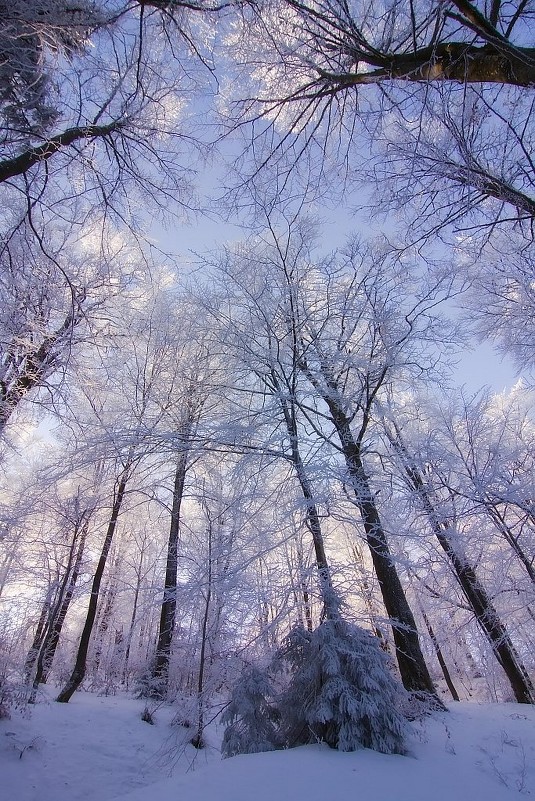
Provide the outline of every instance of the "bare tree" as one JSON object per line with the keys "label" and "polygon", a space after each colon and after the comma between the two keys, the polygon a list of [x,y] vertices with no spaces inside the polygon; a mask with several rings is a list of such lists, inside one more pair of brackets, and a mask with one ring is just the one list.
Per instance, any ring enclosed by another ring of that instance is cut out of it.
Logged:
{"label": "bare tree", "polygon": [[[0,113],[4,118],[2,149],[0,157],[0,183],[31,172],[30,185],[43,178],[42,191],[54,171],[46,163],[59,155],[65,179],[69,172],[68,162],[78,159],[88,172],[98,168],[97,150],[106,159],[109,170],[118,169],[117,175],[142,175],[134,161],[144,161],[144,152],[155,157],[154,167],[158,166],[158,152],[149,141],[151,134],[165,135],[164,117],[154,112],[166,102],[173,103],[174,89],[170,71],[166,76],[161,52],[163,40],[168,46],[167,61],[172,60],[175,72],[186,74],[185,64],[190,56],[197,62],[203,63],[202,47],[188,18],[219,11],[218,5],[208,3],[142,2],[107,4],[101,1],[72,3],[68,0],[44,0],[31,4],[17,0],[0,6],[2,34],[0,39],[1,71]],[[112,186],[102,173],[100,187],[105,196],[105,185]]]}
{"label": "bare tree", "polygon": [[194,397],[201,387],[190,387],[190,397],[186,402],[183,421],[179,431],[173,435],[178,452],[173,484],[170,528],[167,549],[164,588],[157,642],[152,669],[153,685],[151,693],[159,697],[165,697],[168,689],[170,660],[177,608],[177,579],[179,556],[181,509],[184,493],[186,476],[190,461],[191,442],[203,403]]}
{"label": "bare tree", "polygon": [[510,358],[529,382],[535,368],[535,254],[532,244],[517,230],[495,233],[491,240],[475,254],[464,267],[468,271],[470,287],[463,300],[463,316],[466,323],[481,339],[492,342],[506,358]]}
{"label": "bare tree", "polygon": [[96,617],[101,585],[104,572],[116,529],[128,482],[134,466],[134,460],[132,455],[125,463],[114,484],[111,512],[102,547],[92,583],[88,609],[78,648],[74,667],[69,679],[56,700],[62,703],[67,703],[82,683],[85,677],[90,640]]}
{"label": "bare tree", "polygon": [[66,0],[40,0],[31,4],[18,0],[0,5],[1,32],[0,37],[0,111],[7,124],[1,133],[7,142],[16,136],[20,140],[29,139],[33,136],[42,136],[56,121],[58,114],[56,88],[50,74],[53,69],[52,60],[62,56],[71,57],[85,49],[90,35],[105,22],[105,14],[92,2],[70,2]]}
{"label": "bare tree", "polygon": [[93,511],[91,508],[79,508],[78,497],[74,502],[75,511],[74,528],[67,561],[61,583],[53,607],[49,612],[46,631],[42,639],[36,663],[36,668],[33,683],[34,695],[40,683],[46,683],[53,661],[65,620],[77,583],[81,568],[91,515]]}
{"label": "bare tree", "polygon": [[238,103],[228,102],[227,113],[230,123],[239,126],[252,122],[249,153],[251,164],[240,162],[241,176],[255,176],[270,164],[273,170],[265,184],[276,194],[292,195],[289,178],[300,176],[308,195],[339,196],[340,187],[374,183],[373,209],[393,209],[408,214],[416,232],[429,234],[448,227],[489,226],[500,220],[509,229],[511,220],[525,222],[526,236],[530,236],[535,211],[533,153],[533,87],[535,83],[535,53],[531,33],[533,14],[528,3],[488,3],[459,0],[370,4],[340,0],[274,0],[243,8],[241,28],[231,30],[227,40],[243,88]]}
{"label": "bare tree", "polygon": [[[251,267],[255,257],[252,253],[230,254],[219,265],[222,280],[228,291],[224,311],[214,307],[211,313],[222,327],[220,337],[229,349],[229,356],[243,367],[251,379],[246,378],[242,391],[250,393],[250,405],[256,396],[262,406],[255,412],[256,424],[260,428],[260,420],[268,415],[272,418],[266,424],[271,427],[281,421],[285,432],[282,455],[291,465],[303,498],[304,522],[310,535],[315,558],[323,616],[338,620],[340,602],[334,589],[326,552],[320,517],[314,489],[301,445],[302,431],[298,398],[301,392],[299,362],[300,345],[298,325],[291,287],[286,298],[291,310],[288,319],[280,327],[278,319],[271,319],[269,305],[271,298],[264,298],[255,286],[258,276]],[[290,277],[295,254],[274,236],[273,241],[274,254],[283,273]],[[272,397],[272,405],[266,407],[266,396]],[[213,306],[219,306],[222,300],[218,296]],[[257,254],[260,264],[266,255]],[[304,602],[309,616],[308,602]],[[248,414],[254,413],[249,405]]]}
{"label": "bare tree", "polygon": [[[233,280],[240,285],[243,322],[250,330],[242,330],[242,341],[249,337],[244,349],[248,360],[263,344],[264,352],[251,369],[262,374],[265,388],[279,400],[291,446],[291,459],[306,500],[309,526],[319,520],[309,515],[315,504],[296,440],[296,423],[291,410],[299,408],[307,426],[313,426],[317,434],[337,450],[347,467],[346,481],[355,497],[388,614],[393,626],[399,665],[404,684],[409,690],[436,694],[421,651],[415,622],[402,586],[364,461],[373,403],[376,395],[416,358],[421,370],[425,359],[410,352],[431,333],[431,311],[449,287],[437,285],[401,313],[394,310],[394,295],[402,292],[386,256],[361,252],[356,245],[350,247],[340,263],[336,258],[316,262],[306,243],[311,233],[290,223],[285,236],[278,235],[273,226],[261,246],[231,254],[225,261],[236,264]],[[320,532],[312,532],[320,574],[326,563],[321,548]],[[307,397],[307,390],[296,390],[295,372],[306,377],[312,398]],[[287,364],[287,373],[280,375],[281,353]],[[331,439],[333,430],[340,444]],[[238,268],[243,275],[236,279]],[[333,613],[326,604],[327,614]]]}
{"label": "bare tree", "polygon": [[451,563],[454,573],[483,633],[490,643],[493,652],[508,678],[518,703],[535,703],[535,691],[529,676],[491,599],[477,575],[474,567],[466,556],[456,544],[457,536],[454,526],[444,516],[439,505],[434,499],[432,490],[426,482],[422,471],[408,451],[399,428],[394,421],[388,435],[391,442],[399,455],[408,484],[417,495],[428,518],[432,530]]}
{"label": "bare tree", "polygon": [[[0,430],[22,398],[45,383],[52,390],[51,374],[60,372],[68,361],[71,347],[95,303],[92,281],[82,277],[89,241],[103,264],[122,250],[128,261],[137,247],[140,266],[145,256],[140,247],[145,234],[138,210],[153,199],[153,212],[168,215],[191,204],[191,154],[197,138],[185,121],[185,104],[193,89],[210,79],[209,52],[195,26],[207,14],[215,17],[218,7],[209,3],[165,3],[40,0],[33,2],[0,3],[0,118],[3,124],[0,139],[0,200],[7,210],[0,225],[0,287],[3,297],[0,363]],[[128,239],[118,243],[126,229]]]}
{"label": "bare tree", "polygon": [[[83,344],[96,343],[101,335],[104,310],[126,287],[131,265],[122,244],[114,243],[104,250],[80,239],[77,232],[68,226],[66,231],[52,225],[42,240],[36,241],[30,225],[25,223],[20,225],[6,246],[0,250],[0,289],[4,301],[0,313],[0,437],[14,412],[27,400],[44,403],[50,412],[58,396],[74,353],[80,352]],[[68,260],[68,270],[61,264]]]}

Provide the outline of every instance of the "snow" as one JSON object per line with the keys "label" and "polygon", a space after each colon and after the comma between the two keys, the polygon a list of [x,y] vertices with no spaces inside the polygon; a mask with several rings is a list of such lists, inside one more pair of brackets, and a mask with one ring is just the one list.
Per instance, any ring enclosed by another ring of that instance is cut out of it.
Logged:
{"label": "snow", "polygon": [[286,751],[235,757],[222,762],[217,746],[222,733],[213,728],[207,733],[208,747],[198,752],[184,744],[188,731],[170,725],[175,712],[171,706],[156,709],[154,727],[140,720],[144,702],[121,696],[101,697],[88,693],[77,693],[68,705],[44,701],[25,711],[13,711],[11,720],[0,720],[0,796],[7,801],[226,801],[450,801],[505,801],[535,796],[535,708],[526,705],[458,703],[450,705],[450,711],[415,724],[407,756],[387,756],[368,750],[342,754],[323,745],[312,745]]}

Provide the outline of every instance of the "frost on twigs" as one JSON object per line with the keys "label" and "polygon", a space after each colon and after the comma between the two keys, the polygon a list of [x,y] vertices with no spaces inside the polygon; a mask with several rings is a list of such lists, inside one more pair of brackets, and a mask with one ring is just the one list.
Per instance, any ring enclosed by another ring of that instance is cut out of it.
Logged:
{"label": "frost on twigs", "polygon": [[23,713],[28,711],[27,703],[31,703],[31,691],[27,684],[9,678],[0,671],[0,720],[7,720],[11,718],[11,712],[15,709]]}
{"label": "frost on twigs", "polygon": [[264,672],[254,668],[248,670],[236,687],[223,719],[228,724],[223,741],[223,756],[293,747],[309,743],[324,742],[338,750],[351,751],[366,747],[385,753],[403,753],[408,724],[400,709],[405,695],[404,690],[389,671],[387,655],[382,651],[376,638],[358,627],[338,619],[324,621],[313,633],[298,625],[291,631]]}
{"label": "frost on twigs", "polygon": [[412,721],[419,721],[429,716],[439,712],[446,712],[447,708],[442,701],[438,697],[426,692],[413,691],[407,694],[400,708],[407,720]]}

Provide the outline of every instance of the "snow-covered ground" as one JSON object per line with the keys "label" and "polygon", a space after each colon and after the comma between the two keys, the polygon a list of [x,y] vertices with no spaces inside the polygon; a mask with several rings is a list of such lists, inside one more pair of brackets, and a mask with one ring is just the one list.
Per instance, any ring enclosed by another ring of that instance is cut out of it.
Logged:
{"label": "snow-covered ground", "polygon": [[174,714],[170,707],[162,707],[155,712],[155,726],[142,721],[143,702],[119,696],[103,697],[78,692],[67,705],[45,701],[33,707],[30,713],[13,712],[11,720],[0,720],[0,799],[7,801],[244,801],[501,801],[535,797],[535,708],[518,704],[480,705],[469,703],[452,704],[449,712],[415,725],[408,756],[386,756],[367,750],[348,754],[336,752],[322,745],[304,747],[289,751],[237,757],[221,762],[214,729],[208,735],[208,746],[199,752],[184,744],[185,730],[169,725]]}

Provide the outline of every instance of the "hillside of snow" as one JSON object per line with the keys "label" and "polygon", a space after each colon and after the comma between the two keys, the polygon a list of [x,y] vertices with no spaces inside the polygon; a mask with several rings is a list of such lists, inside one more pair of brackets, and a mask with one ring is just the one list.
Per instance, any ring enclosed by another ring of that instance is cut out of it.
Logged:
{"label": "hillside of snow", "polygon": [[187,743],[188,731],[171,723],[175,712],[171,707],[161,707],[154,712],[154,726],[141,720],[145,702],[120,696],[99,697],[89,693],[77,693],[68,705],[44,700],[29,709],[13,711],[10,720],[0,720],[0,759],[1,797],[7,801],[195,801],[417,801],[502,801],[535,797],[535,708],[516,704],[452,703],[449,711],[414,725],[408,756],[387,756],[367,750],[347,754],[336,752],[323,745],[308,746],[288,751],[242,756],[222,761],[217,746],[222,733],[213,727],[207,734],[208,746],[198,752]]}

